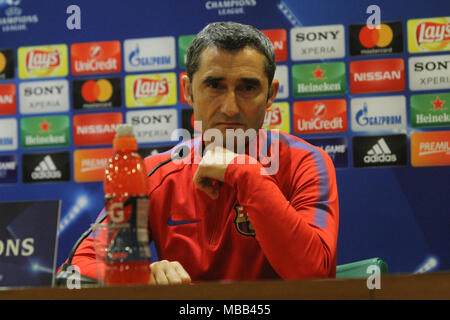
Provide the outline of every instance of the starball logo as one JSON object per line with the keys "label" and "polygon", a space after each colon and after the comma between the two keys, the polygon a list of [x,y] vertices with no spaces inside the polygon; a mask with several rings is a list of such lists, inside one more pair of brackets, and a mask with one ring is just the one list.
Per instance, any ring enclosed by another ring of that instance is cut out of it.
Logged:
{"label": "starball logo", "polygon": [[119,72],[122,70],[121,57],[121,47],[119,41],[106,41],[102,42],[80,43],[71,45],[71,71],[73,75],[78,75]]}

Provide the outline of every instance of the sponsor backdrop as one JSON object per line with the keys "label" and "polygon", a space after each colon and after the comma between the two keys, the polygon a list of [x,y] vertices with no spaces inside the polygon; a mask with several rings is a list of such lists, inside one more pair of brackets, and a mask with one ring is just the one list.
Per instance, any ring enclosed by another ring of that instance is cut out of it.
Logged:
{"label": "sponsor backdrop", "polygon": [[273,42],[278,63],[276,77],[281,83],[278,99],[267,112],[264,126],[297,135],[328,152],[336,165],[340,200],[339,264],[376,256],[386,259],[391,272],[419,272],[450,269],[450,203],[448,196],[450,189],[450,8],[447,0],[378,1],[380,25],[373,29],[366,21],[376,22],[367,12],[370,1],[239,0],[235,1],[206,0],[184,1],[97,1],[0,0],[0,201],[62,199],[62,211],[59,227],[58,266],[65,259],[75,241],[94,220],[103,206],[102,178],[104,165],[111,154],[111,145],[116,125],[125,121],[134,125],[142,156],[165,151],[176,143],[171,137],[175,129],[184,128],[196,136],[191,108],[185,103],[179,77],[185,72],[185,53],[193,35],[210,21],[229,20],[251,24],[262,30]]}

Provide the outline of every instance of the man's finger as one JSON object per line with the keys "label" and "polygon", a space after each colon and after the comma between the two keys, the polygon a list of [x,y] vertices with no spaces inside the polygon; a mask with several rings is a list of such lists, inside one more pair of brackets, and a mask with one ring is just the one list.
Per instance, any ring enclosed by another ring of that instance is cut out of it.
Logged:
{"label": "man's finger", "polygon": [[171,284],[191,283],[191,278],[179,262],[175,261],[170,262],[166,260],[161,261],[152,263],[151,266],[151,273],[150,284],[164,285]]}
{"label": "man's finger", "polygon": [[163,285],[165,284],[169,284],[169,282],[166,276],[166,265],[169,265],[168,261],[162,260],[164,261],[155,262],[151,264],[151,272],[153,275],[155,282],[155,284],[159,284]]}
{"label": "man's finger", "polygon": [[171,263],[178,274],[183,284],[184,283],[190,283],[191,281],[191,279],[188,273],[187,272],[178,261],[173,261]]}

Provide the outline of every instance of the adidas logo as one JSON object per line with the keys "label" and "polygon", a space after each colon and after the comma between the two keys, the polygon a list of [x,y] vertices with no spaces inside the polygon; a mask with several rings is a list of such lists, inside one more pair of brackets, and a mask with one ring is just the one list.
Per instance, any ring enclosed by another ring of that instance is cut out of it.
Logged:
{"label": "adidas logo", "polygon": [[63,176],[62,175],[61,171],[57,169],[50,155],[46,155],[42,161],[36,166],[34,170],[31,174],[31,178],[34,180],[55,179],[59,179]]}
{"label": "adidas logo", "polygon": [[383,138],[382,138],[377,141],[377,142],[367,153],[365,157],[363,159],[364,163],[377,163],[396,162],[397,158],[395,154],[392,154],[392,153],[389,147]]}

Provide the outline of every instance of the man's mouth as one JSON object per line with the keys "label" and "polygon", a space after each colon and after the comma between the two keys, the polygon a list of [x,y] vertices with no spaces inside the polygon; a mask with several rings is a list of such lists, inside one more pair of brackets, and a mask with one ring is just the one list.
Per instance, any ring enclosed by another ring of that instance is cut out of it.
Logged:
{"label": "man's mouth", "polygon": [[241,123],[237,122],[219,122],[214,126],[218,127],[216,126],[229,127],[241,127],[245,126]]}

